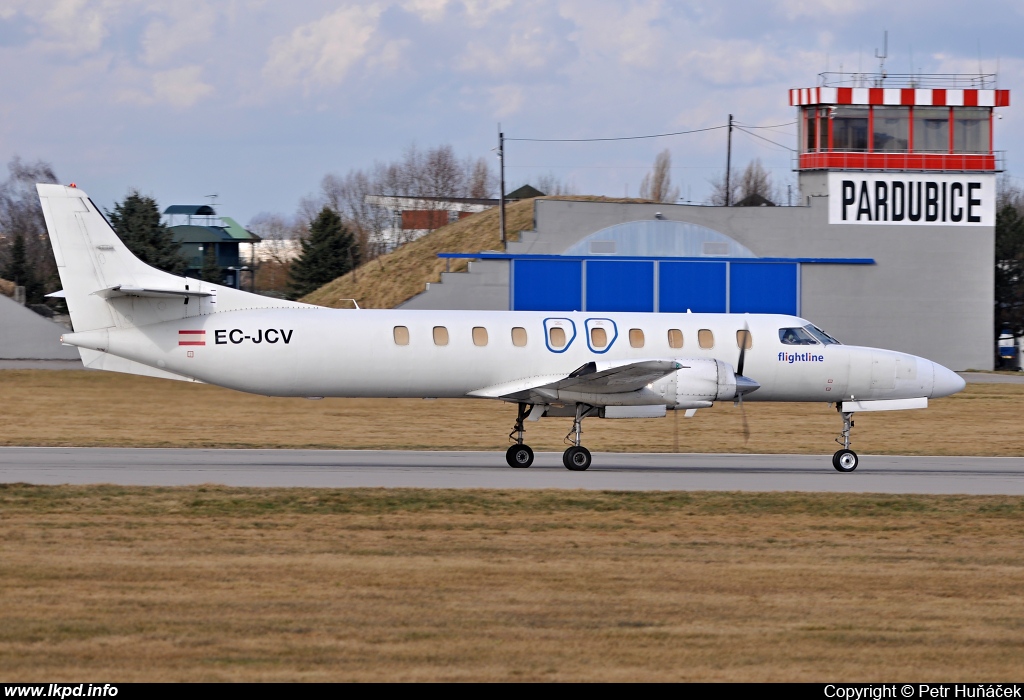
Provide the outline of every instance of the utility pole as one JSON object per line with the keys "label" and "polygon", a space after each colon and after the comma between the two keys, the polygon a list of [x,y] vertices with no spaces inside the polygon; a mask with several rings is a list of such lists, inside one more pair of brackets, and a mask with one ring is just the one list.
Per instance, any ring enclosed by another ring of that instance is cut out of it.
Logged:
{"label": "utility pole", "polygon": [[500,236],[503,250],[507,250],[506,230],[505,221],[505,189],[504,166],[504,136],[499,122],[498,127],[499,144],[498,149],[500,189],[499,198],[499,216]]}
{"label": "utility pole", "polygon": [[731,139],[733,127],[733,115],[729,114],[728,120],[727,155],[727,160],[725,180],[725,206],[730,206],[730,180],[731,158]]}

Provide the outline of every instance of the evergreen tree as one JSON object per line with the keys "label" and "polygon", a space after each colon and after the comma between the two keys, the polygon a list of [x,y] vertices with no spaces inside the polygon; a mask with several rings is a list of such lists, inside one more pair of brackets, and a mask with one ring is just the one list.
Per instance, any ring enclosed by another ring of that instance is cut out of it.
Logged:
{"label": "evergreen tree", "polygon": [[15,234],[11,245],[9,261],[2,276],[16,285],[25,287],[25,295],[27,303],[41,303],[43,292],[42,285],[35,275],[32,267],[28,262],[26,246],[24,237],[20,232]]}
{"label": "evergreen tree", "polygon": [[223,279],[223,272],[217,261],[216,250],[216,244],[212,243],[206,243],[203,261],[203,265],[200,272],[200,276],[202,280],[216,284],[221,284]]}
{"label": "evergreen tree", "polygon": [[154,267],[177,275],[184,274],[188,263],[169,229],[161,223],[159,210],[156,201],[133,190],[129,194],[122,203],[116,204],[113,212],[108,211],[107,215],[114,230],[125,245],[142,261]]}
{"label": "evergreen tree", "polygon": [[360,252],[353,233],[347,229],[336,212],[328,207],[324,207],[315,220],[311,222],[309,234],[301,243],[302,251],[299,257],[291,264],[289,290],[294,299],[306,295],[354,268],[359,262]]}
{"label": "evergreen tree", "polygon": [[1010,328],[1015,335],[1024,332],[1024,219],[1018,209],[1011,204],[1006,204],[997,212],[995,238],[995,334],[997,338],[1004,328]]}

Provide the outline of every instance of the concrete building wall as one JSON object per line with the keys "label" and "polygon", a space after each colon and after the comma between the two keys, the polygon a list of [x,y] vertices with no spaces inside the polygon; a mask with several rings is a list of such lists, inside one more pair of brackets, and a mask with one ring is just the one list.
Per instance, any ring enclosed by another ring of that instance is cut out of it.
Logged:
{"label": "concrete building wall", "polygon": [[[846,343],[883,347],[926,357],[954,369],[990,369],[993,365],[994,228],[988,227],[861,225],[829,224],[824,175],[803,174],[804,206],[747,208],[537,199],[535,206],[535,231],[523,232],[520,241],[508,244],[510,254],[559,254],[586,236],[611,225],[656,217],[699,224],[728,235],[761,257],[874,258],[876,265],[802,264],[800,314]],[[444,276],[443,283],[405,304],[409,308],[509,308],[508,263],[501,260],[475,264],[469,273]]]}
{"label": "concrete building wall", "polygon": [[61,345],[60,336],[68,330],[62,326],[39,315],[5,296],[0,295],[0,360],[76,360],[80,358],[77,348]]}

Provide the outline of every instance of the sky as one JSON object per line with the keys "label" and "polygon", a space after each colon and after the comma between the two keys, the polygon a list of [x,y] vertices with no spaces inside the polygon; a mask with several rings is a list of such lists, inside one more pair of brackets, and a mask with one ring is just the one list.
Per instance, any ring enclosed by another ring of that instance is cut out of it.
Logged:
{"label": "sky", "polygon": [[[1010,88],[1013,106],[1024,74],[1024,3],[1019,0],[709,0],[514,0],[277,1],[273,0],[0,0],[0,160],[47,161],[64,183],[75,182],[106,210],[135,189],[166,205],[207,202],[215,194],[219,212],[245,223],[261,212],[294,214],[301,198],[316,191],[322,177],[397,159],[412,143],[423,149],[449,143],[461,157],[494,157],[499,122],[507,138],[615,138],[722,126],[730,114],[745,125],[781,127],[754,131],[772,143],[734,131],[733,162],[738,168],[759,157],[782,188],[796,182],[792,169],[796,110],[788,105],[788,88],[815,86],[822,71],[874,72],[888,30],[888,73],[998,73],[999,88]],[[505,145],[508,189],[543,175],[555,175],[582,194],[635,197],[658,152],[668,147],[682,198],[703,203],[710,193],[709,181],[725,172],[726,136],[722,129],[672,137],[597,143],[539,143],[511,140]],[[996,150],[1006,150],[1009,173],[1024,177],[1024,114],[1011,105],[996,124]]]}

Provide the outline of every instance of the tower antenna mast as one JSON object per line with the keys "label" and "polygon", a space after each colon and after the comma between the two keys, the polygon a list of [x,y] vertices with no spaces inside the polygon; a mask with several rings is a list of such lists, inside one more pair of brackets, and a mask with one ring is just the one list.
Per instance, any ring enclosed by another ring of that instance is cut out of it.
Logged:
{"label": "tower antenna mast", "polygon": [[884,32],[884,38],[883,49],[880,54],[876,48],[874,56],[880,60],[879,75],[877,81],[876,87],[882,87],[886,75],[884,67],[884,63],[888,55],[887,52],[887,39],[888,33],[886,29]]}

